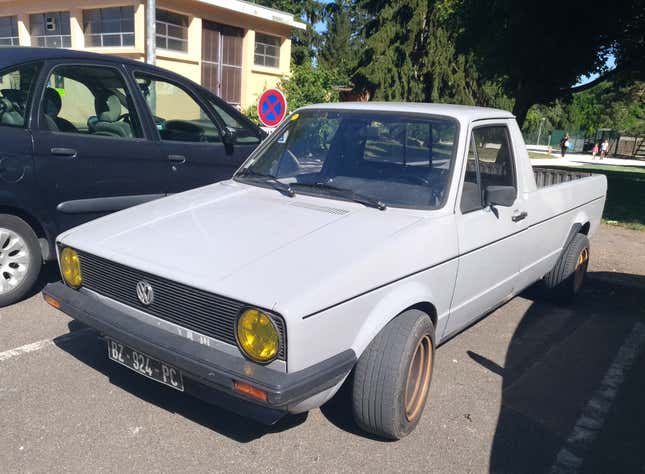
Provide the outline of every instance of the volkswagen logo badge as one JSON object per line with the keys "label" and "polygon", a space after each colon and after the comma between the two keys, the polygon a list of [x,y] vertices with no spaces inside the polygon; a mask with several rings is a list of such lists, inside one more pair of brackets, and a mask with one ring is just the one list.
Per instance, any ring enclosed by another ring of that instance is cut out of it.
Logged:
{"label": "volkswagen logo badge", "polygon": [[146,281],[143,280],[138,282],[136,286],[136,290],[137,296],[139,300],[143,305],[148,306],[152,304],[154,300],[154,290],[152,286]]}

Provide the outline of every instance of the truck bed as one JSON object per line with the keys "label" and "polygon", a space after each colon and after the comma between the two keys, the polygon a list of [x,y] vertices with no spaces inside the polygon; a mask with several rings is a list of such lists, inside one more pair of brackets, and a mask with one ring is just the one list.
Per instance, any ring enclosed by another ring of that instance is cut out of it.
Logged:
{"label": "truck bed", "polygon": [[533,169],[537,187],[542,188],[566,182],[577,180],[583,178],[592,176],[592,173],[586,172],[580,172],[573,170],[549,169],[551,168],[534,167]]}

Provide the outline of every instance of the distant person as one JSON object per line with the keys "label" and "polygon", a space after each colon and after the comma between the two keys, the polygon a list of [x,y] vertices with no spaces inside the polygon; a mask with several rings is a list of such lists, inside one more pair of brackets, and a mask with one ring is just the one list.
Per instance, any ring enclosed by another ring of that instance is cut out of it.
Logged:
{"label": "distant person", "polygon": [[607,156],[609,149],[609,143],[607,139],[604,139],[602,142],[600,152],[600,158],[601,160],[605,158]]}
{"label": "distant person", "polygon": [[568,133],[560,140],[561,157],[564,158],[570,144],[569,139],[569,135]]}
{"label": "distant person", "polygon": [[595,160],[599,152],[599,146],[598,142],[594,142],[594,144],[592,150],[592,160]]}

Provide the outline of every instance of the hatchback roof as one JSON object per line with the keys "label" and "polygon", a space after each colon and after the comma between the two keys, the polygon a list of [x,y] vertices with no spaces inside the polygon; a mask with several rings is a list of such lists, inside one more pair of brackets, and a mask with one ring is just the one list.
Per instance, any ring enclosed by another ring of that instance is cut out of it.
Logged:
{"label": "hatchback roof", "polygon": [[0,47],[0,67],[4,67],[25,62],[32,61],[55,59],[71,59],[98,60],[123,64],[136,64],[141,65],[141,62],[118,56],[106,55],[68,49],[56,48],[17,47],[16,47]]}

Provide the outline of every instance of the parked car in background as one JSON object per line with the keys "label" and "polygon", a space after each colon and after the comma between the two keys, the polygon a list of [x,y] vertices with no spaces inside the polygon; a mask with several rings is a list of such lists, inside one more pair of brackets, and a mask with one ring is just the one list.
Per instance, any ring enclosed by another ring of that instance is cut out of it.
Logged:
{"label": "parked car in background", "polygon": [[296,111],[253,153],[232,179],[114,214],[66,232],[59,237],[60,264],[64,281],[46,286],[44,294],[50,304],[108,337],[108,357],[143,375],[269,423],[288,413],[300,413],[324,404],[349,380],[355,419],[368,432],[395,440],[412,432],[423,412],[432,375],[435,347],[540,279],[559,299],[568,300],[580,291],[589,261],[589,238],[599,226],[606,195],[606,177],[532,168],[519,127],[509,111],[434,104],[339,103],[307,107]]}
{"label": "parked car in background", "polygon": [[164,196],[229,178],[265,136],[264,132],[237,111],[206,89],[172,72],[131,60],[62,49],[23,48],[0,48],[0,307],[19,300],[30,290],[37,278],[43,261],[55,259],[54,239],[60,232],[103,215]]}

